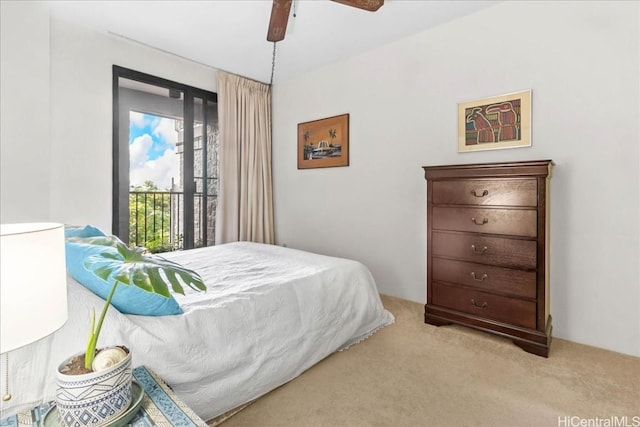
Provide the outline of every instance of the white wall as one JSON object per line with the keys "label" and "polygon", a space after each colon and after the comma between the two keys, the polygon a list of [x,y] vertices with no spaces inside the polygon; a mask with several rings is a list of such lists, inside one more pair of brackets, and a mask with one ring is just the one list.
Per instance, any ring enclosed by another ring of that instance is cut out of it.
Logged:
{"label": "white wall", "polygon": [[3,223],[49,220],[50,163],[49,158],[51,153],[49,79],[50,68],[49,53],[49,19],[48,10],[43,4],[28,2],[11,2],[1,1],[0,6],[0,217]]}
{"label": "white wall", "polygon": [[215,70],[117,37],[91,31],[53,18],[51,24],[51,133],[53,145],[51,164],[55,171],[51,183],[51,217],[57,221],[75,224],[91,223],[105,230],[111,230],[112,202],[112,65],[117,65],[214,92],[216,88]]}
{"label": "white wall", "polygon": [[[640,66],[638,2],[507,2],[345,61],[274,86],[274,187],[277,242],[288,246],[358,259],[370,267],[382,293],[421,302],[425,302],[425,188],[422,166],[429,165],[540,159],[552,159],[556,164],[551,184],[551,300],[554,336],[640,356],[639,140]],[[531,88],[532,92],[532,147],[457,154],[456,137],[457,103]],[[345,113],[350,113],[350,167],[296,170],[296,124]]]}

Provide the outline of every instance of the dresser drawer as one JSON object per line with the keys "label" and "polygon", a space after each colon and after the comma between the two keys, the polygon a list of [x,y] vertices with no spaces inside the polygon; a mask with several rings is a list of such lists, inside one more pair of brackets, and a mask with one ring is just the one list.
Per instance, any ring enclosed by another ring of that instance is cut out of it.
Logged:
{"label": "dresser drawer", "polygon": [[445,259],[434,257],[432,260],[432,271],[434,281],[446,282],[464,285],[477,288],[481,290],[500,293],[504,293],[526,298],[536,298],[536,273],[534,272],[478,264],[454,260]]}
{"label": "dresser drawer", "polygon": [[468,180],[434,181],[432,189],[433,203],[440,204],[496,205],[509,206],[528,206],[533,207],[537,206],[537,181],[533,179],[506,179],[504,180]]}
{"label": "dresser drawer", "polygon": [[431,255],[436,256],[454,258],[461,260],[513,268],[535,269],[537,264],[536,249],[537,245],[535,241],[516,239],[452,233],[432,232]]}
{"label": "dresser drawer", "polygon": [[475,290],[442,284],[434,281],[432,285],[432,304],[443,307],[452,309],[486,318],[529,328],[536,328],[536,303],[528,301],[495,295]]}
{"label": "dresser drawer", "polygon": [[433,229],[474,232],[492,234],[499,234],[532,237],[536,237],[537,233],[537,211],[532,209],[501,209],[477,208],[433,207],[432,224]]}

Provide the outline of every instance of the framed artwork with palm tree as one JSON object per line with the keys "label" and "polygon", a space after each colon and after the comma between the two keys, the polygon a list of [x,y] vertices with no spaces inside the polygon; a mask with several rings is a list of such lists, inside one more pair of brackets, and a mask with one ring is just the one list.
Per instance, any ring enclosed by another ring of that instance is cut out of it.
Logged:
{"label": "framed artwork with palm tree", "polygon": [[298,124],[298,160],[297,165],[298,169],[344,166],[349,166],[349,113],[331,117]]}
{"label": "framed artwork with palm tree", "polygon": [[531,90],[517,92],[458,104],[458,152],[464,152],[504,148],[524,147],[531,146]]}

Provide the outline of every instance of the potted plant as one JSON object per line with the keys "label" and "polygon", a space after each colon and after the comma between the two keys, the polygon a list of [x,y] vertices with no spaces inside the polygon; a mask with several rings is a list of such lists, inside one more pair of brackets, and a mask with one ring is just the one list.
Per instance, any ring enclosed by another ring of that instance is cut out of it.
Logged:
{"label": "potted plant", "polygon": [[131,351],[121,344],[98,349],[97,344],[106,313],[119,286],[134,286],[166,298],[171,298],[169,287],[176,293],[184,294],[183,283],[195,290],[204,291],[206,287],[198,274],[175,263],[154,255],[148,255],[144,248],[130,248],[115,236],[98,236],[87,238],[70,238],[66,241],[78,245],[90,245],[92,254],[83,258],[83,267],[105,282],[112,284],[97,322],[95,320],[95,309],[91,313],[90,334],[84,353],[79,353],[69,358],[59,365],[57,375],[58,388],[56,398],[59,425],[70,427],[87,426],[101,426],[118,417],[129,408],[131,401]]}

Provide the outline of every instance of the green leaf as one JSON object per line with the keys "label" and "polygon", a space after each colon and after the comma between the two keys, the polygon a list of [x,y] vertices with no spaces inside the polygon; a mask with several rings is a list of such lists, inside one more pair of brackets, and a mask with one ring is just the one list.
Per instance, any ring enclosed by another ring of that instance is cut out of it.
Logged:
{"label": "green leaf", "polygon": [[111,268],[107,266],[103,266],[97,268],[93,270],[93,273],[102,279],[108,282],[109,278],[109,277],[112,273],[112,268]]}
{"label": "green leaf", "polygon": [[172,286],[173,291],[180,294],[184,295],[184,290],[182,286],[177,278],[177,273],[174,271],[166,271],[165,273]]}
{"label": "green leaf", "polygon": [[179,274],[182,280],[193,289],[197,289],[202,291],[206,291],[206,287],[199,275],[189,270],[185,271],[178,271],[177,274]]}
{"label": "green leaf", "polygon": [[169,289],[167,285],[160,275],[158,268],[152,268],[148,270],[149,279],[153,287],[153,291],[157,294],[162,295],[168,298],[170,297]]}
{"label": "green leaf", "polygon": [[120,257],[108,252],[101,253],[88,257],[84,264],[86,268],[104,280],[109,281],[116,280],[125,285],[134,285],[146,291],[169,297],[168,287],[169,283],[173,291],[184,295],[184,289],[179,279],[194,290],[201,291],[206,291],[206,287],[200,276],[196,272],[184,267],[179,264],[155,255],[146,255],[139,249],[131,250],[122,243],[116,244],[112,239],[96,238],[94,240],[116,245]]}
{"label": "green leaf", "polygon": [[139,265],[142,263],[132,263],[131,282],[136,286],[145,290],[149,292],[153,292],[153,287],[150,280],[147,269],[145,269],[143,265]]}
{"label": "green leaf", "polygon": [[[88,257],[84,262],[84,267],[100,278],[113,284],[97,324],[95,324],[95,314],[92,319],[91,332],[85,356],[85,365],[91,366],[91,362],[95,353],[95,349],[105,315],[118,285],[135,286],[149,292],[157,294],[167,298],[171,296],[169,284],[173,292],[184,294],[184,290],[181,281],[194,290],[206,291],[206,287],[200,276],[195,272],[176,263],[157,256],[147,255],[142,248],[130,248],[115,236],[100,236],[91,238],[70,238],[66,240],[78,243],[106,246],[104,251]],[[106,248],[115,248],[116,252]]]}

